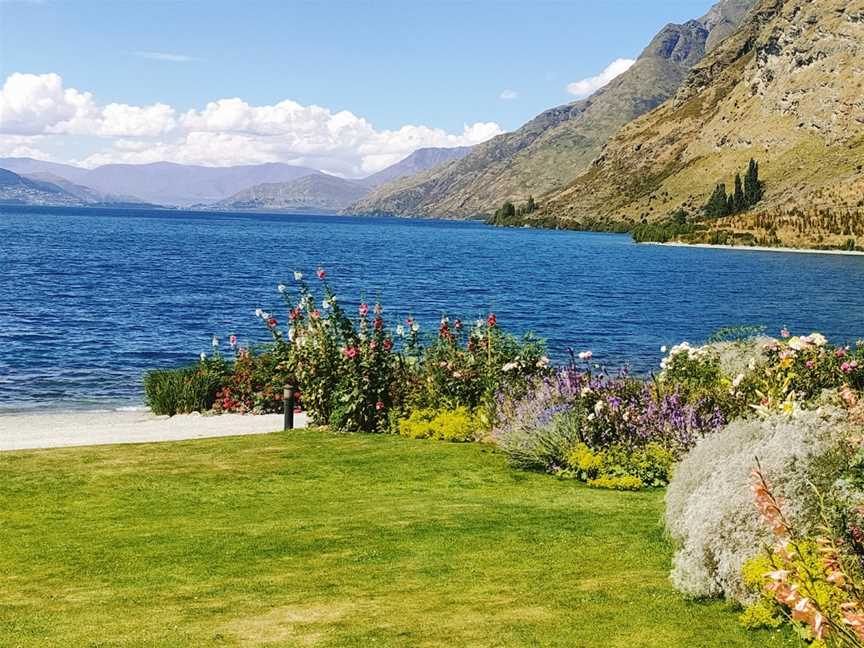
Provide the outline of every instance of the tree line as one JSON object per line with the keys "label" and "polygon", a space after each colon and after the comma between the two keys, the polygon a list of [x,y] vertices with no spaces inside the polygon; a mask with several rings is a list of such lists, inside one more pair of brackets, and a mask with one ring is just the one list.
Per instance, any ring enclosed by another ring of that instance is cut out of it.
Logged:
{"label": "tree line", "polygon": [[703,209],[705,215],[711,218],[719,218],[736,214],[748,210],[760,201],[763,195],[763,186],[759,178],[759,165],[755,160],[751,159],[743,181],[740,173],[736,173],[734,181],[734,191],[727,195],[725,183],[719,183]]}

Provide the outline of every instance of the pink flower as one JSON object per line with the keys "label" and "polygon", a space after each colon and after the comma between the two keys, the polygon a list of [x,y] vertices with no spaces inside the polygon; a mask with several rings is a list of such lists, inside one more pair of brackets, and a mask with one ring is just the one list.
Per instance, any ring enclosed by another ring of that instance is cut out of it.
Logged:
{"label": "pink flower", "polygon": [[844,362],[841,366],[841,371],[842,371],[847,374],[851,373],[853,369],[853,364],[849,362]]}
{"label": "pink flower", "polygon": [[278,323],[276,319],[277,318],[272,317],[268,319],[267,323],[270,328],[274,328],[276,327]]}
{"label": "pink flower", "polygon": [[371,340],[369,345],[370,349],[374,351],[377,347],[377,341],[375,340]]}
{"label": "pink flower", "polygon": [[589,350],[578,353],[578,357],[579,359],[585,361],[591,360],[593,357],[593,352]]}
{"label": "pink flower", "polygon": [[846,356],[846,352],[845,348],[840,347],[835,350],[835,355],[837,358],[841,358]]}
{"label": "pink flower", "polygon": [[780,333],[781,337],[785,338],[789,338],[791,334],[787,327],[784,326],[781,330]]}
{"label": "pink flower", "polygon": [[375,406],[377,411],[382,411],[384,408],[385,407],[383,402],[379,401],[378,401]]}
{"label": "pink flower", "polygon": [[355,358],[357,355],[357,349],[354,347],[347,347],[344,352],[346,356],[347,357],[351,359]]}
{"label": "pink flower", "polygon": [[383,345],[384,350],[389,352],[393,347],[393,342],[389,338],[384,340]]}
{"label": "pink flower", "polygon": [[494,313],[490,313],[487,318],[487,324],[489,328],[493,328],[495,327],[497,323],[497,319],[495,314]]}
{"label": "pink flower", "polygon": [[236,347],[237,343],[237,336],[233,334],[229,336],[229,343],[232,348]]}
{"label": "pink flower", "polygon": [[813,369],[815,366],[815,361],[811,359],[812,360],[807,360],[805,364],[808,369]]}
{"label": "pink flower", "polygon": [[315,320],[319,319],[320,317],[320,311],[316,309],[310,313],[310,317]]}
{"label": "pink flower", "polygon": [[361,303],[358,309],[359,314],[363,317],[367,316],[369,309],[368,304],[364,303]]}
{"label": "pink flower", "polygon": [[326,276],[326,272],[322,267],[318,267],[316,271],[316,274],[319,280],[323,280]]}

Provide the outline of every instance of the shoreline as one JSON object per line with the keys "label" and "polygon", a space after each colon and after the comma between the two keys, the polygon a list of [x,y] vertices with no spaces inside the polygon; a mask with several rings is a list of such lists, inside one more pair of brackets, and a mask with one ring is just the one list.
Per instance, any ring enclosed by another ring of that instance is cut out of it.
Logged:
{"label": "shoreline", "polygon": [[[0,414],[0,453],[7,451],[83,446],[164,442],[220,437],[265,434],[283,431],[283,416],[279,414],[257,415],[225,414],[217,415],[183,414],[171,417],[154,415],[147,409],[114,411],[104,410],[48,411]],[[295,428],[306,428],[307,422],[305,413],[295,413]]]}
{"label": "shoreline", "polygon": [[668,242],[664,243],[658,242],[644,242],[636,245],[654,245],[670,247],[699,248],[732,251],[744,251],[767,252],[808,254],[840,255],[847,256],[864,256],[864,251],[803,248],[775,247],[763,246],[742,246],[699,243]]}

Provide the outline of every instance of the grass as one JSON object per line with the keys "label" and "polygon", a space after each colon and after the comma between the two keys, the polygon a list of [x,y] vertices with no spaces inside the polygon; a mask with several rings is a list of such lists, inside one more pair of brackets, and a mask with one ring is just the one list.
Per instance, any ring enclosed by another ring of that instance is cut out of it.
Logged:
{"label": "grass", "polygon": [[511,470],[490,448],[383,436],[335,435],[317,431],[173,443],[0,453],[0,646],[311,646],[334,647],[405,646],[718,647],[787,646],[779,634],[747,632],[738,626],[735,611],[723,603],[688,602],[674,592],[666,579],[671,552],[661,530],[662,492],[623,493],[592,490],[571,481]]}

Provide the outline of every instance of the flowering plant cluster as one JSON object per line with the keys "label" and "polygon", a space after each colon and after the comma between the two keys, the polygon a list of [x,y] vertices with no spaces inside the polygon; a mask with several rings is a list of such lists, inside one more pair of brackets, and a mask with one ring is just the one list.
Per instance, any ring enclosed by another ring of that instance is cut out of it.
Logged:
{"label": "flowering plant cluster", "polygon": [[[613,376],[588,364],[592,358],[588,351],[579,355],[584,364],[576,362],[535,383],[526,396],[504,391],[499,394],[499,422],[492,435],[515,465],[558,472],[569,471],[581,479],[595,481],[602,477],[624,477],[626,472],[610,468],[627,462],[608,461],[604,471],[602,453],[608,453],[608,458],[637,453],[647,447],[661,448],[675,458],[692,447],[697,439],[722,427],[726,422],[723,413],[711,402],[703,399],[687,400],[675,389],[664,390],[651,383],[632,378],[626,368]],[[661,476],[648,479],[648,485],[663,485],[671,464],[666,461]],[[584,460],[588,452],[598,461],[597,470],[586,470]]]}
{"label": "flowering plant cluster", "polygon": [[762,589],[762,598],[745,612],[744,620],[761,621],[763,625],[769,625],[781,615],[798,628],[804,637],[820,645],[835,648],[864,648],[864,573],[861,568],[864,557],[864,537],[860,525],[864,507],[857,506],[846,513],[839,525],[828,518],[825,500],[821,500],[822,520],[816,537],[807,537],[784,515],[784,504],[775,494],[760,468],[753,469],[751,486],[756,506],[765,525],[769,527],[775,539],[775,545],[762,557],[752,560],[744,569],[750,573],[750,581]]}

